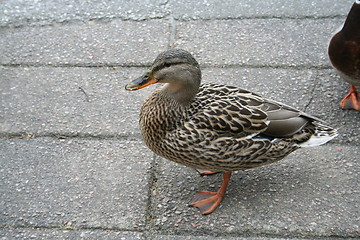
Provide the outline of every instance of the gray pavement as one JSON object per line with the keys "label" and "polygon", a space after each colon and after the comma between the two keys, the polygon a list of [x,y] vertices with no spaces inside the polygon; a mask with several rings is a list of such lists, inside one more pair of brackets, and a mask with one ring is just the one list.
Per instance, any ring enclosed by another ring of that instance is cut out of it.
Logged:
{"label": "gray pavement", "polygon": [[[360,112],[339,110],[338,103],[348,90],[348,86],[336,75],[327,58],[327,45],[331,36],[344,20],[353,0],[286,1],[282,0],[260,1],[251,0],[239,1],[164,1],[49,1],[2,0],[0,4],[0,138],[0,239],[240,239],[247,240],[360,239],[359,150]],[[139,109],[145,98],[150,95],[155,87],[150,87],[137,92],[125,92],[124,85],[130,80],[142,74],[158,53],[173,45],[191,51],[199,61],[203,70],[203,81],[222,83],[245,88],[319,116],[339,129],[340,136],[325,146],[299,150],[278,163],[244,172],[238,172],[232,177],[227,195],[221,207],[209,216],[201,216],[197,209],[186,206],[196,190],[216,190],[221,182],[221,175],[201,177],[193,170],[170,162],[155,155],[143,144],[137,125]]]}

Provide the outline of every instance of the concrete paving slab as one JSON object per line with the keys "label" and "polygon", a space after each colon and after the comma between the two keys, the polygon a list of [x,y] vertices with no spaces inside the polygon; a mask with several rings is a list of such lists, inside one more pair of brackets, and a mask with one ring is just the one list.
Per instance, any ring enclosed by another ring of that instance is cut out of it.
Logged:
{"label": "concrete paving slab", "polygon": [[341,110],[339,103],[349,90],[349,84],[343,81],[334,70],[323,70],[325,71],[320,71],[317,79],[320,80],[316,87],[312,93],[312,98],[307,108],[309,112],[315,113],[321,118],[332,124],[339,129],[339,136],[334,141],[345,144],[351,144],[355,146],[360,146],[360,112],[353,110]]}
{"label": "concrete paving slab", "polygon": [[352,0],[341,1],[331,0],[305,1],[307,0],[293,1],[274,0],[264,1],[245,0],[241,1],[233,0],[227,1],[215,0],[211,1],[203,0],[198,1],[185,0],[181,1],[170,1],[170,7],[175,19],[187,20],[192,19],[220,19],[243,18],[262,18],[267,17],[290,18],[314,17],[316,18],[334,16],[347,14],[353,2]]}
{"label": "concrete paving slab", "polygon": [[53,240],[72,239],[103,240],[112,239],[117,240],[134,239],[144,239],[142,233],[138,232],[132,232],[104,230],[67,230],[45,229],[33,229],[11,229],[7,230],[1,229],[0,234],[2,240],[13,239],[20,239],[24,240],[26,239],[47,240],[49,239]]}
{"label": "concrete paving slab", "polygon": [[166,49],[169,39],[169,25],[167,21],[156,20],[141,22],[133,22],[115,20],[107,23],[95,22],[38,27],[29,27],[0,29],[0,50],[1,54],[0,59],[0,64],[43,65],[79,65],[83,66],[132,65],[137,65],[150,64],[153,60],[152,56],[156,56],[162,51]]}
{"label": "concrete paving slab", "polygon": [[0,26],[16,26],[40,24],[46,25],[54,23],[60,23],[74,21],[103,20],[118,18],[125,20],[139,20],[161,18],[169,14],[165,5],[166,1],[162,0],[144,0],[122,1],[116,1],[112,0],[100,1],[83,0],[79,2],[74,2],[70,0],[65,0],[60,2],[48,0],[34,1],[30,2],[25,0],[12,0],[10,1],[0,1]]}
{"label": "concrete paving slab", "polygon": [[[269,236],[259,237],[239,236],[226,235],[222,236],[218,236],[198,235],[197,236],[191,235],[186,236],[182,235],[155,235],[150,237],[152,238],[150,239],[157,240],[170,240],[174,239],[181,240],[200,240],[204,239],[213,240],[261,240],[306,240],[315,239],[313,238],[298,238],[288,237],[290,238],[282,237],[273,237]],[[329,238],[327,237],[325,238],[315,238],[318,240],[340,240],[340,238]],[[349,239],[353,240],[355,238],[341,238],[342,239],[351,240]]]}
{"label": "concrete paving slab", "polygon": [[107,20],[117,18],[124,20],[142,20],[158,18],[163,18],[171,15],[176,19],[186,20],[191,19],[214,19],[276,17],[294,18],[313,17],[318,18],[341,15],[343,16],[348,12],[352,2],[351,0],[343,1],[338,1],[334,0],[330,1],[323,0],[319,1],[299,1],[285,2],[280,0],[262,1],[258,1],[248,0],[239,2],[234,0],[224,2],[224,1],[215,0],[210,2],[206,1],[192,1],[188,0],[178,1],[166,1],[162,0],[150,1],[132,1],[131,3],[126,1],[101,1],[103,2],[86,1],[76,4],[69,0],[58,2],[45,0],[34,2],[30,2],[22,0],[0,1],[0,26],[15,26],[58,23],[89,20]]}
{"label": "concrete paving slab", "polygon": [[236,172],[231,179],[227,194],[220,208],[210,215],[202,216],[197,209],[187,206],[196,190],[217,191],[222,179],[221,175],[200,177],[194,170],[178,165],[166,160],[159,161],[156,190],[152,193],[154,225],[162,230],[177,229],[177,231],[193,231],[216,234],[239,234],[243,233],[262,234],[274,234],[286,236],[313,237],[333,237],[340,236],[344,238],[360,237],[360,229],[359,222],[360,210],[359,174],[360,166],[358,160],[359,150],[358,146],[349,146],[329,144],[324,146],[299,150],[278,163],[242,172]]}
{"label": "concrete paving slab", "polygon": [[2,98],[1,121],[0,128],[3,135],[19,134],[52,135],[98,135],[107,136],[112,135],[125,136],[134,135],[139,136],[138,125],[139,109],[145,98],[155,89],[150,87],[135,93],[129,92],[124,89],[127,82],[140,76],[145,72],[146,68],[66,68],[36,67],[22,68],[0,67],[1,71],[0,91]]}
{"label": "concrete paving slab", "polygon": [[3,230],[9,227],[15,228],[20,227],[32,227],[58,230],[56,228],[65,229],[86,228],[134,230],[144,228],[149,186],[149,172],[152,153],[146,150],[144,145],[137,140],[105,140],[70,138],[66,139],[42,138],[28,139],[2,139],[0,143],[1,154],[0,161],[1,196],[0,203],[1,207],[0,224]]}
{"label": "concrete paving slab", "polygon": [[328,43],[332,35],[344,21],[343,17],[338,19],[254,19],[232,20],[196,21],[181,22],[177,23],[177,35],[175,43],[176,47],[183,48],[193,52],[199,61],[205,64],[224,66],[225,65],[231,65],[289,67],[330,67],[327,52]]}

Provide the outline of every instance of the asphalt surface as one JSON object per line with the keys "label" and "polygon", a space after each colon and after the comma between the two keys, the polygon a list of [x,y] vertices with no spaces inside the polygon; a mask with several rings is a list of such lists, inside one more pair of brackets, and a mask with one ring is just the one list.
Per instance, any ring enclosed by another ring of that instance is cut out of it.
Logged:
{"label": "asphalt surface", "polygon": [[[347,92],[348,87],[331,67],[327,55],[327,45],[332,35],[344,21],[353,1],[323,0],[282,1],[278,0],[264,1],[247,0],[241,1],[161,1],[49,1],[2,0],[0,4],[0,138],[0,239],[213,239],[274,240],[297,239],[360,239],[360,211],[359,176],[360,112],[340,110],[338,103]],[[158,54],[171,46],[187,49],[198,59],[203,71],[203,82],[213,82],[242,87],[316,115],[339,129],[339,136],[327,145],[299,150],[278,163],[244,172],[237,172],[232,176],[227,194],[221,206],[212,215],[202,216],[197,209],[187,206],[196,190],[218,190],[222,175],[200,177],[194,170],[172,163],[153,154],[142,141],[138,127],[138,115],[141,104],[155,88],[151,87],[135,92],[125,92],[124,87],[127,82],[141,75]]]}

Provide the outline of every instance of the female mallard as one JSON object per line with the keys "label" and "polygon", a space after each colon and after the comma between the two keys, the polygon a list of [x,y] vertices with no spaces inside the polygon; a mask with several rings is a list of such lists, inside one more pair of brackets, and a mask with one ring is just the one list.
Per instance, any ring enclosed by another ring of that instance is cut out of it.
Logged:
{"label": "female mallard", "polygon": [[218,192],[198,192],[192,204],[200,209],[202,214],[208,214],[214,211],[223,199],[232,171],[249,169],[275,162],[302,146],[316,146],[327,142],[336,136],[336,130],[316,122],[320,120],[300,111],[280,103],[265,99],[258,95],[239,88],[215,84],[200,84],[201,78],[201,71],[198,63],[189,52],[179,49],[171,49],[160,54],[146,73],[141,77],[126,85],[126,89],[130,91],[137,90],[155,83],[166,83],[163,87],[159,88],[146,100],[141,109],[139,121],[142,135],[148,147],[157,154],[165,158],[192,168],[223,172],[223,182]]}

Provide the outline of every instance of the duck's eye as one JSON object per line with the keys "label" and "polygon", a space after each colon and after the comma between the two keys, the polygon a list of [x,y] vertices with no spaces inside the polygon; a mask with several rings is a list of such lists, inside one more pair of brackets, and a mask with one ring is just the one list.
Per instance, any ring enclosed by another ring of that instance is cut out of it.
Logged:
{"label": "duck's eye", "polygon": [[[164,63],[164,68],[167,68],[171,66],[171,64],[169,63]],[[360,0],[359,0],[359,1],[360,1]]]}
{"label": "duck's eye", "polygon": [[357,4],[360,4],[360,0],[355,0],[356,5]]}

